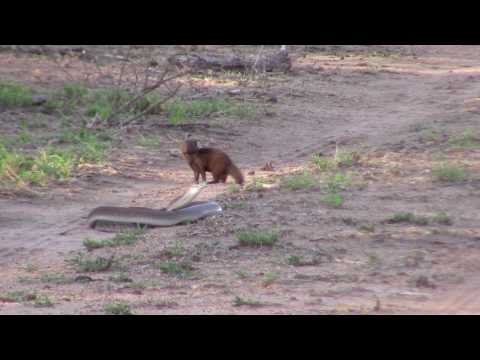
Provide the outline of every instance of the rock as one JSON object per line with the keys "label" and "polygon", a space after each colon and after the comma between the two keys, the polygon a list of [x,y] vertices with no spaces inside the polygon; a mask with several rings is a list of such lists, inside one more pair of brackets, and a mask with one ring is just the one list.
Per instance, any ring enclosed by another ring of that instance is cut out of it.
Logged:
{"label": "rock", "polygon": [[49,98],[45,95],[34,95],[32,98],[32,104],[36,106],[38,106],[44,104],[48,99]]}

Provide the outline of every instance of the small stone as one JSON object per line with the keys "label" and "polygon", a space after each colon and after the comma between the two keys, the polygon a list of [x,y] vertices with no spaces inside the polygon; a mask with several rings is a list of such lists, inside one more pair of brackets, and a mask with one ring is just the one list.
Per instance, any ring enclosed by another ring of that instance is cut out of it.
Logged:
{"label": "small stone", "polygon": [[48,99],[49,98],[45,95],[34,95],[32,98],[32,104],[37,106],[40,105],[44,104]]}

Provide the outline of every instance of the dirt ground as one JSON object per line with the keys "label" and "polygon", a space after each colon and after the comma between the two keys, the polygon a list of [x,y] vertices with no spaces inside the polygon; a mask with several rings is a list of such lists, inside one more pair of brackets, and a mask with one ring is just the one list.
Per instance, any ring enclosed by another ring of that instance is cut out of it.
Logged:
{"label": "dirt ground", "polygon": [[[231,177],[227,184],[210,185],[198,199],[215,199],[225,207],[223,214],[187,225],[149,229],[143,239],[135,245],[93,250],[94,255],[115,256],[123,260],[120,268],[98,273],[78,274],[64,261],[83,249],[83,239],[105,239],[114,235],[87,228],[86,214],[97,205],[162,207],[192,184],[193,174],[177,151],[173,138],[185,135],[181,129],[162,129],[149,122],[132,127],[109,152],[107,165],[82,168],[73,180],[38,190],[36,197],[0,192],[0,292],[27,291],[45,295],[54,300],[54,306],[40,308],[24,302],[0,301],[0,314],[103,314],[105,305],[118,301],[127,303],[135,314],[480,314],[480,180],[480,150],[450,148],[447,140],[469,129],[478,133],[480,116],[480,46],[324,46],[302,53],[304,47],[292,47],[293,73],[273,74],[263,81],[244,83],[206,79],[183,91],[215,95],[235,88],[253,99],[263,92],[279,101],[260,103],[256,119],[216,119],[211,128],[192,130],[202,145],[224,149],[244,172],[247,183],[260,176],[276,179],[311,165],[312,154],[334,155],[336,147],[358,150],[360,160],[351,170],[362,185],[345,190],[345,204],[338,209],[324,205],[318,188],[291,191],[277,187],[260,191],[230,192]],[[0,54],[0,78],[46,87],[68,81],[48,58],[2,50]],[[247,228],[274,229],[281,235],[274,247],[252,248],[237,246],[236,231]],[[443,184],[432,179],[432,168],[439,157],[464,165],[471,175],[467,182]],[[179,259],[188,259],[194,267],[193,276],[181,277],[165,274],[151,264],[164,258],[166,249],[181,248]],[[399,210],[427,216],[444,211],[453,219],[453,225],[388,224],[384,219]],[[5,109],[0,114],[0,132],[14,135],[20,118],[35,122],[35,117],[21,111]],[[170,47],[155,47],[159,58],[185,48],[198,53],[230,54],[232,46]],[[153,149],[135,145],[135,139],[144,132],[157,135],[161,144]],[[45,282],[45,274],[62,274],[66,279],[87,274],[92,282]],[[121,272],[130,276],[132,283],[112,282],[110,277]],[[293,256],[316,261],[293,265],[287,260]],[[275,172],[266,172],[259,169],[272,160]],[[441,139],[425,136],[434,131],[445,135]],[[235,298],[252,300],[245,305],[235,304]]]}

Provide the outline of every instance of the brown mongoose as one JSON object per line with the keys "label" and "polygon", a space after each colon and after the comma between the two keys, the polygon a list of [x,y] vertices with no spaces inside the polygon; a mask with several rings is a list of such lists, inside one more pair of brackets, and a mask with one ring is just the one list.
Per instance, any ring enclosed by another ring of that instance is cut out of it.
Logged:
{"label": "brown mongoose", "polygon": [[241,172],[234,164],[227,154],[218,149],[210,148],[198,148],[197,141],[195,140],[187,140],[181,144],[181,151],[184,157],[194,172],[194,179],[195,183],[198,183],[199,177],[201,175],[203,181],[206,182],[206,172],[211,172],[213,176],[213,181],[210,181],[209,184],[221,182],[225,183],[229,174],[235,179],[236,183],[242,185],[244,182],[244,178]]}

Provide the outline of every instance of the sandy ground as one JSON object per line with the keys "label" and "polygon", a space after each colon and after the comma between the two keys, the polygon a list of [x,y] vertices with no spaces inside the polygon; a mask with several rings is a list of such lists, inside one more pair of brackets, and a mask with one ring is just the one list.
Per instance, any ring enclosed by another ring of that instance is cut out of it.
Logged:
{"label": "sandy ground", "polygon": [[[0,199],[0,293],[23,290],[47,295],[55,301],[54,307],[35,307],[28,303],[0,302],[0,314],[99,314],[107,302],[124,301],[138,314],[480,314],[480,184],[478,177],[480,150],[450,149],[444,142],[424,140],[426,131],[438,131],[452,136],[468,129],[479,131],[480,109],[480,46],[382,46],[383,57],[365,48],[311,52],[295,58],[292,75],[272,75],[268,81],[248,84],[204,82],[202,92],[237,89],[252,97],[262,91],[279,99],[277,103],[264,103],[256,119],[217,121],[216,133],[202,128],[192,132],[203,144],[225,149],[251,182],[254,176],[279,176],[309,165],[312,154],[334,155],[336,141],[341,148],[356,149],[362,156],[352,170],[363,185],[345,191],[346,202],[339,210],[322,204],[319,189],[290,191],[276,188],[258,192],[230,193],[229,184],[209,186],[198,199],[216,199],[227,208],[222,215],[184,226],[150,229],[144,239],[134,246],[94,250],[95,255],[114,255],[122,259],[122,267],[102,273],[87,274],[96,281],[53,283],[41,279],[46,274],[61,274],[71,278],[79,275],[66,265],[65,259],[83,249],[82,241],[87,238],[107,238],[113,236],[87,228],[85,217],[92,208],[102,205],[162,207],[191,184],[193,176],[186,163],[176,155],[172,136],[183,136],[182,131],[142,126],[134,127],[109,154],[108,168],[83,169],[71,182],[39,190],[42,195],[32,198],[4,193]],[[8,52],[0,53],[0,74],[5,78],[46,86],[63,81],[50,61],[25,55],[18,58]],[[439,156],[465,164],[473,178],[462,184],[442,184],[432,181],[431,166]],[[235,231],[246,228],[277,229],[281,238],[274,247],[257,249],[236,246]],[[193,277],[180,278],[162,273],[151,264],[165,258],[165,249],[180,245],[182,252],[178,259],[188,259],[195,268]],[[386,224],[384,219],[398,210],[428,215],[445,210],[452,218],[453,225]],[[146,130],[161,137],[160,146],[151,150],[134,145],[135,137]],[[13,132],[20,113],[6,109],[0,115],[3,133]],[[115,283],[108,279],[116,272],[127,273],[137,286]],[[294,256],[316,260],[301,266],[289,265],[288,258]],[[255,300],[260,303],[234,307],[235,297]],[[197,51],[227,53],[231,49],[206,46]],[[275,173],[261,172],[261,166],[272,160]],[[370,233],[359,230],[365,223],[375,228]],[[227,206],[232,203],[243,204],[236,208]]]}

